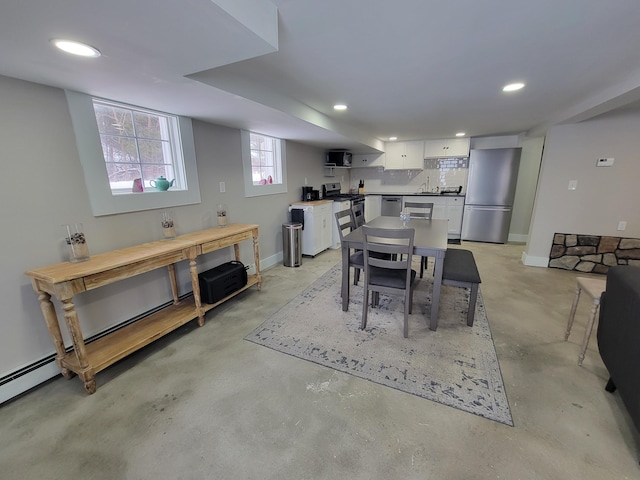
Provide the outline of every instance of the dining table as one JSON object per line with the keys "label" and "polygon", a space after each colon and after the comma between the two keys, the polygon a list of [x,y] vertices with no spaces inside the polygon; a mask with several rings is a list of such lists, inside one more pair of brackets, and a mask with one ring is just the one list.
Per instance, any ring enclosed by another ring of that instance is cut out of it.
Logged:
{"label": "dining table", "polygon": [[[443,264],[447,249],[448,227],[448,220],[442,220],[414,218],[404,223],[400,217],[378,216],[365,224],[372,227],[393,229],[404,228],[411,228],[415,230],[413,255],[435,258],[433,281],[433,287],[430,313],[428,323],[430,330],[437,330],[440,293],[442,284]],[[362,227],[359,227],[343,237],[341,245],[342,253],[342,282],[341,286],[342,300],[342,310],[347,312],[349,304],[350,275],[349,260],[351,249],[363,250],[363,242]]]}

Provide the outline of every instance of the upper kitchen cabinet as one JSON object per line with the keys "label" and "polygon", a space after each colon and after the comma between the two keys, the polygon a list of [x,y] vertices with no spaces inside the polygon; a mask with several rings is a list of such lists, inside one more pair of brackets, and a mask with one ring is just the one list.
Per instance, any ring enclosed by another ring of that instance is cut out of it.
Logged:
{"label": "upper kitchen cabinet", "polygon": [[424,158],[430,158],[457,157],[468,157],[470,148],[470,138],[456,138],[452,139],[428,140],[424,142]]}
{"label": "upper kitchen cabinet", "polygon": [[385,169],[418,169],[422,170],[424,167],[424,141],[409,141],[407,142],[385,142]]}
{"label": "upper kitchen cabinet", "polygon": [[352,168],[374,167],[385,167],[385,153],[379,153],[377,154],[354,154],[352,158]]}

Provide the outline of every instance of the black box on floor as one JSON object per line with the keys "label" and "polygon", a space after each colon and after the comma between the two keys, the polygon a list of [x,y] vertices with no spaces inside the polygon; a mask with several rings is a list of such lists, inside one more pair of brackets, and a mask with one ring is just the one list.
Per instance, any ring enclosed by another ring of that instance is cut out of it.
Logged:
{"label": "black box on floor", "polygon": [[243,287],[247,284],[247,273],[243,264],[238,261],[231,261],[204,272],[198,274],[201,299],[202,303],[213,304]]}

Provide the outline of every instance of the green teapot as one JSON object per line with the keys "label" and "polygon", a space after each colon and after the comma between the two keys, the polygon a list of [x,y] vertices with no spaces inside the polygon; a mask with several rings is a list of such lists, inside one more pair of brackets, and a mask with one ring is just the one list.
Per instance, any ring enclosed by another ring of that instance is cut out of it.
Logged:
{"label": "green teapot", "polygon": [[150,180],[149,184],[154,188],[155,188],[160,191],[167,191],[174,184],[175,180],[175,179],[169,181],[163,176],[159,176],[158,178],[154,180]]}

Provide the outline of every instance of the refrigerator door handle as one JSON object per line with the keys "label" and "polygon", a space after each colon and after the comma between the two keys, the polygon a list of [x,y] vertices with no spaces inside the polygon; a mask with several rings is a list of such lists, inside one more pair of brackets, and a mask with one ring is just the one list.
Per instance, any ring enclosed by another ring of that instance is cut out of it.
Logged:
{"label": "refrigerator door handle", "polygon": [[467,210],[468,209],[480,210],[491,211],[507,211],[511,210],[511,206],[486,206],[470,205],[466,205]]}

